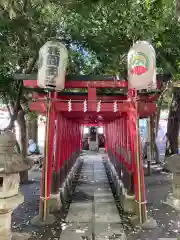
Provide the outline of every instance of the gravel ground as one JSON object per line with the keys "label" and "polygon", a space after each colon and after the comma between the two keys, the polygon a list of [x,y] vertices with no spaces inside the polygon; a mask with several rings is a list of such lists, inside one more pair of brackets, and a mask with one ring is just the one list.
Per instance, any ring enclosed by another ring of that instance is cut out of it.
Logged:
{"label": "gravel ground", "polygon": [[145,177],[146,188],[147,196],[147,201],[148,215],[153,217],[157,221],[158,225],[157,229],[149,230],[143,230],[139,228],[134,229],[128,232],[127,231],[128,240],[141,239],[143,240],[148,239],[156,240],[160,238],[166,239],[170,238],[175,238],[180,237],[180,214],[175,210],[171,207],[165,204],[164,203],[168,195],[172,191],[171,184],[172,175],[158,171],[154,171],[151,176]]}
{"label": "gravel ground", "polygon": [[[24,195],[25,199],[25,202],[15,209],[12,215],[12,231],[15,232],[24,232],[29,233],[32,235],[30,239],[31,240],[41,239],[44,240],[59,240],[60,232],[61,234],[62,229],[67,227],[66,226],[65,219],[68,211],[68,207],[69,203],[67,203],[67,208],[60,211],[55,214],[56,220],[53,224],[49,226],[45,226],[37,228],[31,225],[30,221],[34,216],[38,215],[39,202],[40,188],[40,172],[34,172],[30,171],[29,174],[29,179],[30,179],[29,183],[22,186],[21,185],[21,190]],[[76,184],[76,181],[74,181],[74,184]]]}

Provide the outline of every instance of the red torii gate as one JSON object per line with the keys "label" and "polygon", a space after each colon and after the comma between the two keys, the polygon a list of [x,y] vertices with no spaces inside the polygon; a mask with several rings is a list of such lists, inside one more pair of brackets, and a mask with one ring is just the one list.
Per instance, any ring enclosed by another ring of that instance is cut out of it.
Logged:
{"label": "red torii gate", "polygon": [[[102,123],[105,129],[106,150],[112,163],[118,172],[119,178],[124,183],[127,194],[134,195],[138,206],[138,212],[141,224],[146,218],[146,205],[144,181],[144,173],[141,158],[141,150],[139,144],[139,130],[136,123],[138,118],[152,116],[156,111],[156,103],[161,91],[156,91],[148,93],[138,92],[133,89],[128,89],[128,82],[124,80],[118,80],[114,77],[99,77],[83,76],[74,78],[66,76],[65,89],[82,88],[86,88],[88,93],[59,92],[61,93],[51,92],[50,94],[51,108],[49,114],[49,122],[48,141],[49,145],[48,157],[47,188],[42,191],[42,198],[49,200],[52,193],[57,193],[68,174],[68,172],[75,162],[82,149],[82,142],[83,126],[87,124],[98,125]],[[38,89],[36,76],[27,75],[22,77],[18,75],[14,78],[24,80],[24,86],[34,91],[32,104],[30,102],[30,110],[39,112],[45,114],[47,110],[46,93]],[[125,94],[96,94],[99,88],[116,88],[125,90]],[[157,75],[157,90],[163,89],[163,81],[169,78],[163,75]],[[53,145],[56,136],[56,148],[54,152]],[[52,165],[54,157],[54,165]],[[51,189],[51,181],[53,183]]]}

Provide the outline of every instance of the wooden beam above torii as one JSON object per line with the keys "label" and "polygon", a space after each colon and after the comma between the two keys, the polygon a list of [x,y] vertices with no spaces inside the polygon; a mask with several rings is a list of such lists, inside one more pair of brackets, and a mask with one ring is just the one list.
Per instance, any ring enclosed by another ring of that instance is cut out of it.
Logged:
{"label": "wooden beam above torii", "polygon": [[[57,99],[62,100],[68,100],[70,99],[75,101],[78,100],[82,101],[88,98],[88,93],[76,92],[59,92],[58,96],[57,94]],[[97,93],[97,100],[106,101],[120,101],[127,100],[127,95],[124,95],[116,93],[106,93],[106,95],[100,94]],[[139,94],[139,101],[150,102],[156,102],[158,99],[159,95],[157,92],[149,95],[141,94]],[[46,98],[46,93],[39,93],[35,92],[32,96],[32,99],[40,101],[44,100],[45,96]]]}
{"label": "wooden beam above torii", "polygon": [[[60,112],[66,114],[69,118],[73,117],[74,113],[81,113],[85,112],[83,116],[87,116],[86,112],[96,114],[96,112],[100,112],[101,114],[112,115],[112,118],[114,118],[114,104],[116,101],[117,107],[116,111],[120,113],[126,113],[130,111],[131,107],[128,101],[128,96],[127,92],[128,88],[128,81],[118,78],[114,76],[90,76],[82,75],[80,76],[66,76],[65,89],[72,88],[87,88],[87,93],[79,93],[65,92],[61,91],[56,94],[56,99],[53,99],[53,101],[57,101],[53,104],[55,112]],[[34,111],[39,111],[42,113],[46,113],[46,104],[44,103],[44,99],[47,95],[42,90],[38,88],[37,79],[37,74],[32,75],[14,75],[14,79],[24,81],[24,86],[29,88],[38,89],[42,91],[33,93],[32,98],[35,102],[30,104],[30,109]],[[140,90],[138,93],[138,113],[140,117],[146,117],[153,114],[156,110],[156,104],[153,102],[156,102],[158,98],[160,93],[156,91],[150,91],[150,95],[147,91],[141,92]],[[97,94],[97,88],[114,88],[114,90],[119,89],[125,89],[124,94],[120,93],[115,93],[111,95],[100,93],[102,94]],[[170,75],[157,75],[157,91],[163,88],[163,82],[169,81]],[[87,111],[84,110],[84,102],[87,101]],[[70,103],[71,110],[69,110],[69,105]],[[98,111],[98,105],[101,108]],[[82,119],[85,118],[81,115]]]}
{"label": "wooden beam above torii", "polygon": [[[73,76],[67,75],[66,78],[65,85],[65,89],[70,88],[86,88],[90,87],[99,88],[127,88],[128,86],[128,81],[124,80],[124,78],[113,76],[97,76],[89,75]],[[25,87],[38,88],[37,83],[37,74],[16,74],[12,77],[16,80],[22,80],[24,81],[24,85]],[[163,82],[167,82],[171,77],[170,74],[157,74],[157,87],[159,90],[162,86]]]}
{"label": "wooden beam above torii", "polygon": [[[87,105],[87,112],[88,113],[84,112],[84,103],[82,102],[71,102],[72,106],[71,104],[72,109],[70,112],[68,109],[68,101],[64,102],[64,101],[59,102],[58,100],[58,102],[54,102],[54,109],[56,112],[67,113],[68,113],[68,118],[73,118],[78,113],[84,113],[80,116],[84,118],[83,115],[90,114],[95,114],[93,115],[99,114],[99,115],[103,114],[111,116],[116,113],[114,111],[113,106],[113,102],[110,103],[104,102],[101,103],[101,107],[99,112],[97,114],[96,107],[95,111],[90,105],[90,110]],[[138,105],[138,112],[140,117],[146,117],[152,114],[156,111],[156,104],[148,102],[139,102]],[[30,107],[31,111],[38,111],[42,113],[45,113],[47,108],[45,103],[40,101],[41,102],[31,102]],[[131,110],[131,104],[127,101],[123,101],[125,102],[117,102],[117,112],[120,113],[125,113]],[[96,101],[95,106],[97,106],[97,102]]]}

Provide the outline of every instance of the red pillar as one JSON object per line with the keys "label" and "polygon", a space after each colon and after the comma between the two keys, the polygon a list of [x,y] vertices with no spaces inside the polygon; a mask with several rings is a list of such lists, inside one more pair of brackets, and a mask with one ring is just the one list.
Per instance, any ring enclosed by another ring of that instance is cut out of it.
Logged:
{"label": "red pillar", "polygon": [[48,146],[49,150],[48,151],[48,172],[47,176],[48,180],[48,197],[50,197],[51,191],[52,172],[53,168],[54,149],[54,143],[55,137],[54,139],[55,133],[55,123],[54,125],[56,118],[56,114],[54,110],[54,105],[52,102],[52,110],[50,114],[50,124],[49,131]]}
{"label": "red pillar", "polygon": [[64,182],[65,178],[65,155],[66,143],[65,128],[65,119],[66,118],[62,117],[62,127],[63,125],[62,132],[62,141],[60,155],[60,169],[61,185]]}
{"label": "red pillar", "polygon": [[108,152],[108,134],[107,127],[108,129],[108,124],[105,124],[104,126],[105,140],[105,150],[107,154]]}
{"label": "red pillar", "polygon": [[67,176],[69,172],[69,168],[70,166],[69,167],[70,153],[70,146],[72,143],[70,141],[70,137],[71,123],[68,119],[67,122],[67,146],[66,144],[67,152],[66,160],[67,162]]}
{"label": "red pillar", "polygon": [[56,119],[56,115],[54,107],[54,103],[51,100],[57,97],[56,96],[55,93],[49,93],[48,99],[50,97],[49,101],[48,112],[46,122],[47,120],[46,127],[46,131],[47,141],[45,147],[45,152],[44,156],[45,156],[42,173],[41,187],[40,206],[40,217],[42,221],[46,220],[46,219],[48,212],[48,200],[50,200],[51,192],[52,173],[53,167],[54,147],[54,139],[55,127],[54,123]]}
{"label": "red pillar", "polygon": [[58,113],[56,119],[56,135],[55,146],[54,163],[53,173],[52,180],[52,187],[51,192],[54,193],[58,193],[61,185],[61,171],[60,173],[61,168],[62,154],[61,155],[62,150],[63,140],[63,118],[61,114],[62,113]]}
{"label": "red pillar", "polygon": [[140,141],[138,120],[139,116],[138,115],[138,109],[136,99],[137,94],[136,90],[132,89],[129,89],[129,99],[131,102],[131,108],[129,112],[129,121],[131,121],[131,126],[130,124],[131,133],[130,131],[131,137],[131,142],[133,150],[134,155],[133,156],[133,164],[135,187],[135,193],[136,201],[138,205],[139,213],[140,223],[142,223],[147,219],[146,204],[145,188],[144,179],[144,170],[142,158],[142,154],[140,152]]}
{"label": "red pillar", "polygon": [[64,129],[64,145],[63,143],[64,147],[64,175],[65,173],[64,177],[66,178],[68,170],[67,169],[67,156],[68,158],[67,154],[68,156],[67,151],[68,151],[67,146],[68,144],[67,135],[68,137],[67,132],[67,127],[68,127],[67,123],[67,119],[63,119],[65,120]]}
{"label": "red pillar", "polygon": [[77,124],[78,134],[78,140],[77,144],[78,148],[78,154],[79,156],[82,150],[82,146],[83,134],[83,128],[81,124]]}
{"label": "red pillar", "polygon": [[96,112],[97,108],[96,101],[97,97],[96,92],[96,88],[90,87],[88,87],[88,111],[92,111]]}
{"label": "red pillar", "polygon": [[82,145],[83,141],[84,127],[83,125],[80,125],[80,153],[83,149],[83,143]]}
{"label": "red pillar", "polygon": [[69,146],[69,168],[71,168],[73,164],[73,143],[74,145],[73,140],[73,136],[74,132],[73,123],[74,122],[70,121],[70,125],[69,138],[70,143]]}

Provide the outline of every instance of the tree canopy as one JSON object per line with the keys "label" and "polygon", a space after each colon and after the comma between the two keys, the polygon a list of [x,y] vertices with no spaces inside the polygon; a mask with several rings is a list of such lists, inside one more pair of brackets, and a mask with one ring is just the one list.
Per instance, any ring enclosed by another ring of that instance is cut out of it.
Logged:
{"label": "tree canopy", "polygon": [[[3,0],[0,3],[0,40],[1,44],[0,55],[0,87],[2,92],[10,93],[11,98],[16,99],[21,87],[18,81],[15,85],[10,77],[14,73],[29,73],[37,71],[37,62],[39,49],[48,39],[57,39],[66,44],[69,52],[69,60],[68,73],[73,74],[118,74],[126,77],[127,67],[127,54],[129,49],[136,40],[147,40],[151,42],[155,49],[157,54],[157,71],[163,73],[172,72],[174,79],[178,79],[178,75],[180,64],[180,25],[176,13],[176,1],[158,0],[151,1],[127,0],[120,1],[114,0],[80,0],[82,1],[71,0],[65,1],[61,0],[57,1],[39,0],[21,0],[17,1]],[[14,97],[12,92],[16,92]]]}
{"label": "tree canopy", "polygon": [[164,72],[172,71],[174,74],[178,74],[180,59],[179,60],[180,53],[180,24],[177,20],[175,12],[176,8],[175,1],[156,0],[152,1],[148,0],[144,1],[125,0],[120,2],[116,0],[90,1],[77,1],[73,0],[65,1],[52,1],[34,0],[28,1],[24,0],[18,1],[7,1],[1,1],[0,15],[1,21],[0,26],[1,32],[0,39],[1,43],[0,66],[1,72],[5,73],[10,72],[30,72],[34,69],[38,54],[39,48],[49,39],[56,38],[65,43],[69,49],[70,55],[69,68],[70,72],[80,73],[84,70],[86,72],[118,73],[126,71],[126,62],[128,50],[136,40],[147,40],[151,42],[155,48],[157,53],[157,67]]}
{"label": "tree canopy", "polygon": [[[37,72],[37,68],[38,52],[40,48],[47,40],[56,39],[64,43],[68,49],[69,55],[68,74],[106,74],[119,75],[126,78],[127,74],[127,55],[130,48],[136,40],[147,40],[154,46],[157,56],[157,72],[162,73],[172,73],[173,81],[179,80],[180,58],[180,23],[179,19],[180,11],[180,6],[178,0],[89,0],[0,0],[0,7],[0,97],[5,102],[9,109],[11,116],[10,128],[18,117],[19,111],[24,118],[22,113],[25,109],[24,104],[27,100],[28,96],[23,90],[22,81],[13,81],[11,76],[15,73],[30,73]],[[161,97],[159,102],[160,108],[165,107],[170,103],[171,95],[171,91],[166,93],[165,102]],[[25,125],[21,132],[25,133]]]}

